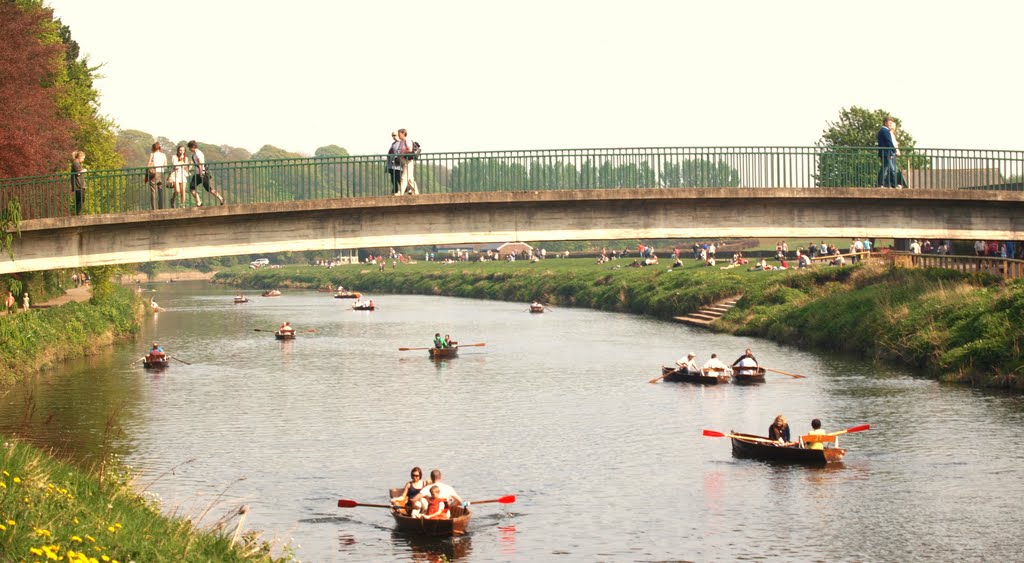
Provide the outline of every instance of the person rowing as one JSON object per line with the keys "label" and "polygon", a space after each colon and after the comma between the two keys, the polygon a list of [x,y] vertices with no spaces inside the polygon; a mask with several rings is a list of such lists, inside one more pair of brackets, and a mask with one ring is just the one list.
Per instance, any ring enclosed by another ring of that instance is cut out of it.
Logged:
{"label": "person rowing", "polygon": [[278,333],[284,335],[294,335],[296,331],[290,324],[287,320],[278,328]]}
{"label": "person rowing", "polygon": [[439,469],[435,469],[430,472],[431,480],[430,485],[421,490],[419,494],[411,498],[412,503],[419,503],[422,499],[426,499],[433,496],[430,492],[434,487],[438,488],[439,497],[451,503],[462,505],[463,508],[468,508],[468,502],[464,502],[462,498],[458,495],[454,488],[447,484],[442,482],[442,474]]}
{"label": "person rowing", "polygon": [[700,372],[700,368],[696,365],[695,354],[690,351],[685,359],[681,358],[676,361],[677,371],[687,374],[695,374]]}
{"label": "person rowing", "polygon": [[751,349],[747,348],[744,353],[737,360],[733,362],[732,366],[739,375],[753,375],[757,370],[759,364],[753,355]]}
{"label": "person rowing", "polygon": [[786,445],[790,443],[790,428],[785,417],[780,413],[774,420],[768,431],[768,435],[769,439],[777,442],[781,445]]}
{"label": "person rowing", "polygon": [[441,337],[440,333],[436,333],[434,339],[434,347],[437,349],[442,349],[447,347],[445,339]]}

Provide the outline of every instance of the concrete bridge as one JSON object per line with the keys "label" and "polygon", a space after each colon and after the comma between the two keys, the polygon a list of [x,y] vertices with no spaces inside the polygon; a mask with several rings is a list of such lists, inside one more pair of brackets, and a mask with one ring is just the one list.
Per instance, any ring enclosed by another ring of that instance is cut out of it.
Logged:
{"label": "concrete bridge", "polygon": [[875,237],[894,238],[1024,240],[1024,192],[1007,190],[830,188],[781,187],[737,189],[733,187],[673,189],[656,186],[648,188],[538,190],[337,198],[40,218],[21,221],[21,236],[13,242],[14,260],[0,256],[0,274],[87,266],[288,251],[518,241],[691,238],[708,239],[741,237],[791,239]]}

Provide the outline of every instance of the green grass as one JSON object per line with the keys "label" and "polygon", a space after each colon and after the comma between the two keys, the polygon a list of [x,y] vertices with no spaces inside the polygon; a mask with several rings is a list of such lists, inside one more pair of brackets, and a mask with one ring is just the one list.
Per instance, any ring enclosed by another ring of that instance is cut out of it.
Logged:
{"label": "green grass", "polygon": [[684,268],[669,268],[670,260],[642,268],[627,267],[631,258],[598,265],[594,259],[550,259],[540,262],[471,262],[448,264],[421,262],[378,271],[376,265],[348,265],[329,269],[303,265],[259,270],[236,268],[218,273],[214,281],[256,288],[317,287],[340,284],[366,292],[442,295],[525,302],[536,299],[554,306],[570,306],[647,315],[663,319],[680,316],[727,297],[744,295],[736,307],[712,326],[716,330],[768,338],[782,343],[862,355],[867,358],[909,366],[941,379],[990,386],[1024,389],[1024,357],[1020,354],[1024,322],[1024,279],[1007,284],[994,277],[939,269],[923,270],[895,269],[867,264],[834,268],[822,265],[806,270],[751,272],[744,267],[724,270],[684,259]]}
{"label": "green grass", "polygon": [[232,546],[236,522],[225,522],[222,531],[199,530],[186,518],[168,518],[161,515],[158,506],[133,490],[129,475],[121,468],[110,466],[98,474],[83,471],[72,465],[63,463],[27,444],[0,437],[0,559],[7,561],[39,561],[56,560],[73,562],[184,561],[271,561],[266,543],[253,534],[240,534]]}

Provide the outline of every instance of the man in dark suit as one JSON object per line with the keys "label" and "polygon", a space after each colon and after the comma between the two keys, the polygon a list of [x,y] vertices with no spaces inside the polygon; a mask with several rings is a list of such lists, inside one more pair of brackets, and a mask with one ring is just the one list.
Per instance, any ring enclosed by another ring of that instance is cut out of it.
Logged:
{"label": "man in dark suit", "polygon": [[883,187],[892,188],[897,186],[897,178],[898,174],[896,164],[896,158],[898,151],[894,136],[895,123],[892,117],[886,117],[877,135],[877,144],[879,148],[880,168],[877,179],[877,183],[878,187]]}

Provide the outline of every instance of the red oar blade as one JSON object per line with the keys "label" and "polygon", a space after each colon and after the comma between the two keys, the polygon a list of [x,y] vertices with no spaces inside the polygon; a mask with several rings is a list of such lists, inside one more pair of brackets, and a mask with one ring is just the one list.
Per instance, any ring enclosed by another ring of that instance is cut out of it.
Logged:
{"label": "red oar blade", "polygon": [[847,429],[846,432],[848,433],[852,433],[865,431],[870,429],[870,424],[866,424],[864,425],[857,426]]}
{"label": "red oar blade", "polygon": [[338,507],[350,508],[359,506],[359,503],[357,501],[345,499],[338,499]]}
{"label": "red oar blade", "polygon": [[504,504],[508,504],[515,503],[516,499],[515,495],[508,495],[497,499],[498,504],[499,503]]}
{"label": "red oar blade", "polygon": [[708,430],[706,429],[704,430],[703,431],[703,436],[710,437],[723,437],[727,436],[724,433],[712,430]]}

